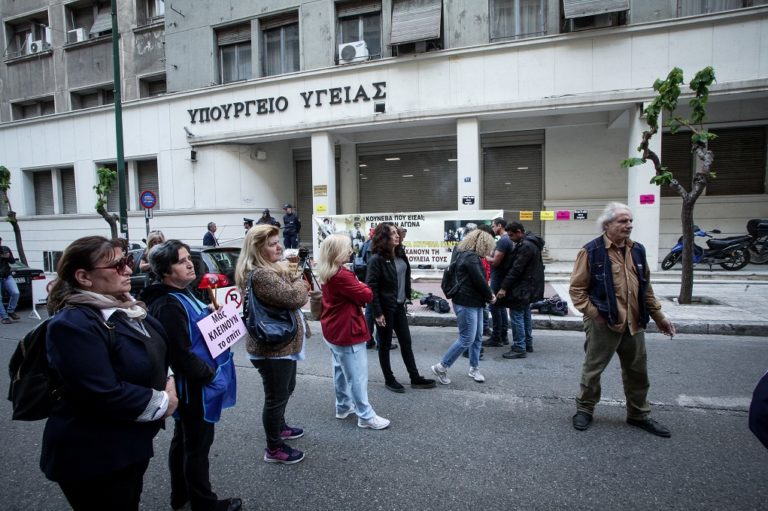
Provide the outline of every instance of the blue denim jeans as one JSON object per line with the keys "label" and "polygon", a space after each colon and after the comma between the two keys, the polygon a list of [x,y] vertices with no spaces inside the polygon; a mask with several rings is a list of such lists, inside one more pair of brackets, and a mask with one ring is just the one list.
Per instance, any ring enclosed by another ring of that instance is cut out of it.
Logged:
{"label": "blue denim jeans", "polygon": [[489,305],[486,305],[483,310],[483,330],[484,332],[490,329],[490,309]]}
{"label": "blue denim jeans", "polygon": [[532,348],[532,315],[531,310],[529,306],[525,308],[524,325],[525,323],[525,342],[526,348]]}
{"label": "blue denim jeans", "polygon": [[531,322],[530,309],[527,307],[512,307],[509,309],[510,315],[510,322],[512,333],[512,345],[525,351],[527,342],[526,343],[527,332],[531,331],[530,328]]}
{"label": "blue denim jeans", "polygon": [[492,321],[492,338],[500,341],[508,338],[509,321],[506,309],[503,305],[490,305]]}
{"label": "blue denim jeans", "polygon": [[370,303],[366,305],[364,314],[367,326],[369,331],[371,335],[371,340],[374,340],[377,345],[379,344],[378,333],[376,329],[376,325],[375,320],[373,313],[372,305]]}
{"label": "blue denim jeans", "polygon": [[[0,317],[3,319],[7,319],[9,314],[15,312],[19,297],[19,291],[16,283],[13,277],[9,275],[9,276],[2,280],[2,285],[0,285]],[[5,290],[9,295],[9,302],[7,312],[3,304],[2,295]]]}
{"label": "blue denim jeans", "polygon": [[456,314],[459,334],[458,338],[448,350],[442,360],[443,366],[450,367],[457,359],[461,354],[469,348],[469,361],[471,367],[478,367],[482,342],[482,332],[483,326],[482,321],[483,307],[467,307],[453,303],[453,307]]}
{"label": "blue denim jeans", "polygon": [[326,339],[326,344],[331,349],[336,401],[336,413],[345,412],[355,407],[357,417],[366,420],[372,419],[376,415],[374,410],[369,403],[367,390],[368,380],[368,374],[367,355],[365,343],[360,343],[349,346],[340,346],[329,343]]}

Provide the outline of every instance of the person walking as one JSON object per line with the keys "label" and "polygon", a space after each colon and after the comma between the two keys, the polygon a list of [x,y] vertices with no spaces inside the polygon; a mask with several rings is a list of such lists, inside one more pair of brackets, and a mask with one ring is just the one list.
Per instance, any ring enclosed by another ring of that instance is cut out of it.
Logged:
{"label": "person walking", "polygon": [[188,501],[192,511],[236,511],[243,506],[240,498],[219,499],[211,487],[209,471],[209,454],[214,438],[215,425],[219,420],[223,409],[234,406],[236,401],[236,378],[232,353],[227,349],[215,358],[211,356],[204,336],[196,323],[211,314],[211,308],[194,297],[189,288],[196,277],[189,246],[178,240],[170,240],[154,247],[149,256],[153,271],[161,281],[143,290],[142,298],[148,305],[150,314],[161,322],[169,337],[170,364],[175,376],[179,401],[169,453],[171,493],[170,504],[174,510],[181,509]]}
{"label": "person walking", "polygon": [[207,230],[203,238],[202,245],[208,247],[214,247],[219,245],[218,239],[215,237],[215,233],[217,230],[217,225],[213,222],[209,222],[207,226]]}
{"label": "person walking", "polygon": [[649,384],[644,330],[652,317],[660,332],[672,337],[675,333],[675,325],[661,312],[661,306],[653,292],[644,246],[630,238],[633,226],[632,212],[627,205],[611,201],[597,220],[603,234],[589,242],[578,252],[570,282],[570,296],[575,307],[583,313],[584,328],[586,333],[585,358],[582,369],[580,391],[576,399],[577,412],[572,419],[574,429],[582,431],[588,429],[592,423],[594,409],[601,396],[600,377],[614,354],[618,355],[622,370],[622,377],[626,399],[627,423],[661,437],[671,437],[670,431],[650,417],[650,405],[647,399]]}
{"label": "person walking", "polygon": [[[2,324],[10,324],[14,320],[21,320],[20,316],[15,311],[19,300],[20,294],[17,285],[12,275],[11,264],[16,261],[10,248],[2,244],[2,238],[0,238],[0,315]],[[7,292],[9,297],[7,310],[3,303],[3,291]]]}
{"label": "person walking", "polygon": [[283,232],[284,244],[286,249],[294,249],[299,248],[298,236],[301,229],[301,223],[291,204],[286,204],[282,207],[286,214],[283,217]]}
{"label": "person walking", "polygon": [[479,371],[480,352],[482,347],[483,311],[486,303],[494,303],[496,299],[488,284],[481,260],[490,255],[494,248],[494,240],[492,236],[480,230],[472,230],[457,246],[452,257],[452,264],[456,265],[455,271],[456,279],[459,285],[458,291],[452,299],[453,307],[456,314],[459,333],[459,337],[448,350],[438,364],[431,366],[431,369],[441,384],[449,384],[450,380],[447,375],[447,371],[464,351],[469,351],[469,377],[482,384],[486,379]]}
{"label": "person walking", "polygon": [[405,393],[405,388],[396,379],[392,371],[390,361],[390,350],[393,331],[396,332],[400,345],[400,352],[410,378],[412,388],[417,389],[435,388],[436,384],[434,380],[424,378],[419,374],[412,349],[412,341],[407,320],[405,305],[411,294],[410,275],[410,266],[402,248],[396,225],[390,222],[382,222],[375,228],[372,245],[373,254],[369,260],[366,281],[373,293],[372,310],[377,328],[379,344],[378,357],[385,380],[385,387],[395,393]]}
{"label": "person walking", "polygon": [[373,294],[369,287],[357,279],[353,272],[344,266],[353,252],[349,237],[342,234],[333,234],[320,243],[317,270],[318,279],[322,286],[323,308],[320,318],[324,339],[331,351],[336,399],[336,418],[344,419],[351,414],[356,414],[358,418],[358,426],[362,428],[385,429],[390,425],[390,421],[377,415],[367,398],[368,372],[367,354],[365,344],[370,336],[361,307],[372,300]]}
{"label": "person walking", "polygon": [[143,486],[143,477],[153,454],[153,440],[167,418],[175,412],[178,402],[173,377],[168,377],[167,335],[160,323],[148,315],[142,303],[134,300],[129,294],[133,260],[125,251],[125,240],[110,240],[100,236],[89,236],[74,241],[64,251],[57,265],[57,275],[48,297],[48,308],[52,318],[47,326],[46,349],[51,372],[61,384],[61,398],[54,402],[43,433],[40,467],[47,478],[58,483],[71,507],[76,511],[111,510],[138,511]]}
{"label": "person walking", "polygon": [[282,261],[283,249],[279,242],[279,227],[269,224],[255,225],[246,235],[236,267],[235,278],[237,287],[242,296],[246,296],[249,283],[258,299],[271,307],[289,310],[295,316],[297,327],[296,335],[286,344],[276,348],[257,342],[249,335],[246,347],[252,364],[260,373],[264,390],[264,403],[262,413],[262,420],[267,442],[264,454],[264,461],[270,463],[294,464],[304,460],[304,453],[288,445],[285,441],[302,437],[304,433],[303,428],[287,425],[284,415],[287,403],[295,388],[297,362],[305,359],[305,339],[309,337],[309,330],[301,308],[308,300],[308,289],[302,277],[302,271],[292,272],[286,262]]}
{"label": "person walking", "polygon": [[525,358],[527,353],[533,352],[532,337],[532,322],[530,310],[530,303],[543,295],[544,277],[544,269],[541,257],[542,239],[532,234],[526,238],[524,226],[516,220],[507,224],[506,230],[510,239],[515,245],[511,255],[511,265],[496,295],[497,299],[508,305],[513,338],[513,345],[509,351],[501,356],[508,359]]}

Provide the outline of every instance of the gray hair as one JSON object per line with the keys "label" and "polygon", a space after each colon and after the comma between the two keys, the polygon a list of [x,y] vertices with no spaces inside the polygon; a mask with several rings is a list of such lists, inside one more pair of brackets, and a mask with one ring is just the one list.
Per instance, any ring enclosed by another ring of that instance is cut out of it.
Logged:
{"label": "gray hair", "polygon": [[185,248],[189,253],[190,247],[181,241],[172,239],[155,246],[148,252],[148,260],[153,271],[160,281],[167,275],[171,273],[171,269],[173,265],[179,262],[179,250]]}
{"label": "gray hair", "polygon": [[602,213],[596,221],[597,225],[601,232],[605,232],[608,224],[615,220],[619,213],[624,211],[632,213],[628,205],[617,202],[609,202],[606,206]]}

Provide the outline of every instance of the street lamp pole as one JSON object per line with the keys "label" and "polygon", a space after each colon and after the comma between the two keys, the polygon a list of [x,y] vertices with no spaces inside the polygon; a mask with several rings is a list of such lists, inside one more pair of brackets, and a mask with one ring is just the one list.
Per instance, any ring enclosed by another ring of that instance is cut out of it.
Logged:
{"label": "street lamp pole", "polygon": [[129,240],[127,214],[127,185],[124,154],[121,95],[120,48],[120,35],[118,30],[117,7],[117,0],[111,0],[112,43],[113,55],[114,102],[116,131],[116,148],[118,180],[119,214],[120,232],[127,241]]}

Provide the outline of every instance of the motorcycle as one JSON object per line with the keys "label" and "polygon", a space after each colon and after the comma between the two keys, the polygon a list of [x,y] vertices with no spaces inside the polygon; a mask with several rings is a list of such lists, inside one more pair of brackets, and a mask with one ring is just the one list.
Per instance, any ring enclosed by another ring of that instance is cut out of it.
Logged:
{"label": "motorcycle", "polygon": [[757,264],[763,264],[768,263],[768,219],[753,219],[747,222],[747,230],[752,239],[749,249],[751,262]]}
{"label": "motorcycle", "polygon": [[[707,232],[694,225],[694,236],[706,238],[707,250],[694,244],[693,264],[703,263],[710,265],[710,271],[713,264],[719,264],[724,270],[735,271],[740,270],[750,263],[750,245],[753,238],[748,235],[737,236],[725,238],[714,238],[711,234],[720,234],[721,230],[717,229]],[[683,237],[681,236],[676,244],[662,261],[661,266],[662,270],[669,270],[681,260],[683,247]]]}

